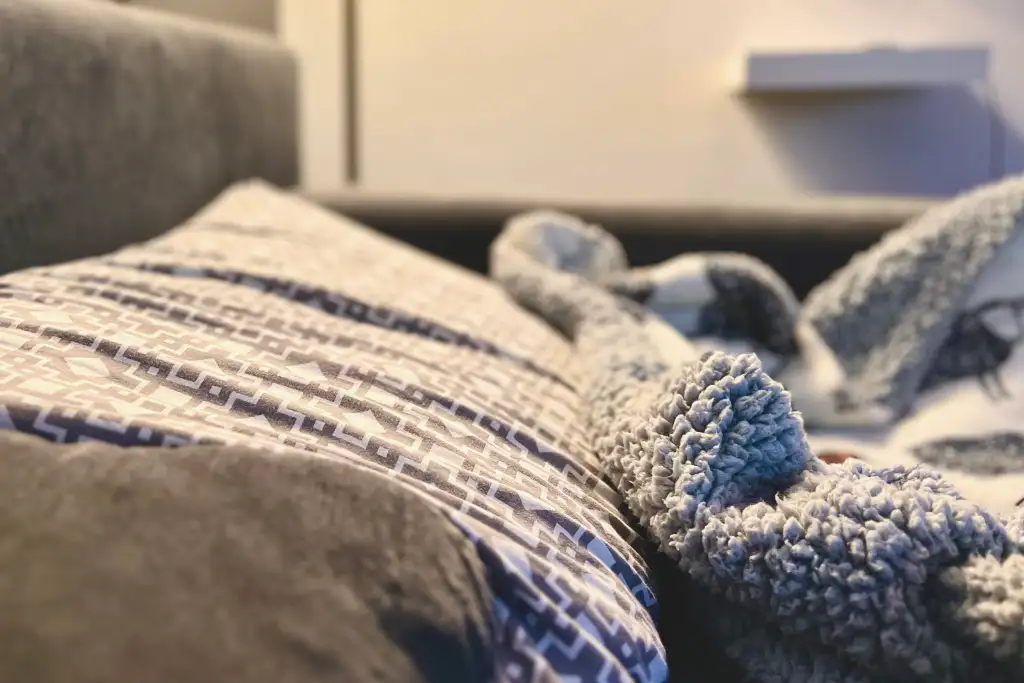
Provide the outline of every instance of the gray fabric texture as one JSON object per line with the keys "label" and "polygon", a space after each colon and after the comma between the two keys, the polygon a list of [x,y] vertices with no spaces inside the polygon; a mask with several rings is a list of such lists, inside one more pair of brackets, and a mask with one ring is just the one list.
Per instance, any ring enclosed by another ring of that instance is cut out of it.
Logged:
{"label": "gray fabric texture", "polygon": [[56,445],[22,433],[0,432],[0,647],[0,681],[37,683],[182,682],[305,683],[335,681],[378,683],[483,682],[494,676],[489,591],[474,546],[441,513],[407,488],[344,461],[296,453],[279,454],[237,447],[121,448],[104,444]]}
{"label": "gray fabric texture", "polygon": [[[492,273],[513,297],[574,339],[581,367],[584,423],[603,469],[652,539],[690,577],[714,596],[706,617],[751,680],[767,682],[962,681],[976,675],[987,681],[1020,681],[1018,647],[1024,628],[1024,566],[1020,561],[1020,517],[1005,521],[962,498],[946,481],[922,467],[875,469],[856,461],[830,466],[810,453],[800,415],[792,410],[789,394],[764,372],[756,355],[713,352],[675,368],[658,353],[637,313],[598,283],[550,266],[561,259],[531,250],[554,242],[534,233],[550,230],[551,221],[528,214],[513,219],[492,248]],[[600,229],[565,216],[559,230],[598,250],[608,240]],[[576,245],[573,254],[589,251]]]}
{"label": "gray fabric texture", "polygon": [[856,257],[830,281],[811,291],[802,314],[818,331],[840,361],[847,375],[847,395],[854,404],[883,404],[897,416],[907,412],[934,363],[973,284],[999,249],[1024,228],[1024,178],[1015,176],[1007,180],[976,189],[951,202],[934,207],[902,229],[889,234],[879,245]]}
{"label": "gray fabric texture", "polygon": [[[184,225],[142,245],[125,248],[111,255],[0,275],[0,430],[13,430],[64,443],[95,441],[127,447],[197,444],[245,447],[306,459],[342,460],[423,496],[472,542],[487,574],[494,624],[494,680],[510,683],[564,680],[663,683],[667,675],[648,572],[616,493],[602,478],[577,422],[576,366],[572,346],[542,322],[519,309],[498,286],[263,183],[246,181],[230,189]],[[404,537],[381,528],[373,538],[396,562],[416,562],[399,554]],[[302,489],[282,481],[290,496],[303,497]],[[378,514],[378,503],[368,499],[366,514]],[[134,449],[140,459],[152,451]]]}
{"label": "gray fabric texture", "polygon": [[282,186],[297,182],[296,68],[290,52],[267,37],[92,0],[0,0],[0,169],[0,272],[107,252],[125,244],[145,240],[180,223],[234,181],[259,176]]}

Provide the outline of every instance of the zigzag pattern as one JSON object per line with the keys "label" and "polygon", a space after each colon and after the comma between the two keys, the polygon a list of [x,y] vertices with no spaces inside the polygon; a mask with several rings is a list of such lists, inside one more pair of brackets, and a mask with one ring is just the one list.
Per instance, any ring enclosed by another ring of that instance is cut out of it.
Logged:
{"label": "zigzag pattern", "polygon": [[[643,561],[631,544],[636,537],[619,511],[620,499],[600,477],[577,419],[576,370],[571,347],[543,324],[518,311],[495,286],[265,188],[251,185],[234,191],[195,221],[152,243],[106,257],[10,275],[0,281],[0,425],[63,443],[92,439],[123,445],[239,444],[283,451],[302,450],[342,459],[401,482],[439,505],[474,541],[487,565],[494,595],[502,681],[664,681],[665,659],[651,617],[654,602]],[[264,225],[247,224],[246,216],[260,216]]]}

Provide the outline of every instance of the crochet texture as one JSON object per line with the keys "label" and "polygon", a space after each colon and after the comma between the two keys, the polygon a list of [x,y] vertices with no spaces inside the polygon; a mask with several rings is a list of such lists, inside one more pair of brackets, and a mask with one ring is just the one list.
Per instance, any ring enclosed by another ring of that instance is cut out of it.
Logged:
{"label": "crochet texture", "polygon": [[574,340],[583,368],[583,420],[605,472],[653,541],[706,590],[708,627],[753,680],[770,682],[905,681],[1021,680],[1024,655],[1024,558],[1020,554],[1024,517],[1002,520],[960,496],[947,482],[923,467],[874,469],[857,460],[829,466],[810,453],[800,415],[792,409],[789,393],[765,373],[757,356],[712,352],[679,365],[663,358],[648,335],[639,305],[598,285],[603,263],[622,268],[621,246],[601,229],[560,213],[534,213],[513,218],[492,246],[491,273],[521,305],[539,315]]}

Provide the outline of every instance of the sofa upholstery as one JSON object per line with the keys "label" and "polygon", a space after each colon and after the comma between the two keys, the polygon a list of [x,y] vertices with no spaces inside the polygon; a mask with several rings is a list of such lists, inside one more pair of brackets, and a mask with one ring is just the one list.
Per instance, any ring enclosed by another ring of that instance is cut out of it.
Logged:
{"label": "sofa upholstery", "polygon": [[0,129],[0,272],[103,253],[126,244],[151,238],[185,219],[232,182],[258,176],[283,186],[297,183],[296,100],[296,65],[290,52],[270,38],[153,12],[91,0],[0,0],[0,98],[3,102]]}

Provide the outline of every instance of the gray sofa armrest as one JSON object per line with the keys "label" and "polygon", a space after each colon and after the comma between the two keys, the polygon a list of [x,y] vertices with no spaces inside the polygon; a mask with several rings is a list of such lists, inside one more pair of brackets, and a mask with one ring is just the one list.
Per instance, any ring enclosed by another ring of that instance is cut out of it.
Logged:
{"label": "gray sofa armrest", "polygon": [[107,252],[125,244],[151,238],[188,217],[234,181],[258,176],[279,185],[293,185],[297,180],[296,66],[290,53],[276,42],[258,35],[95,0],[0,0],[0,205],[0,272]]}

